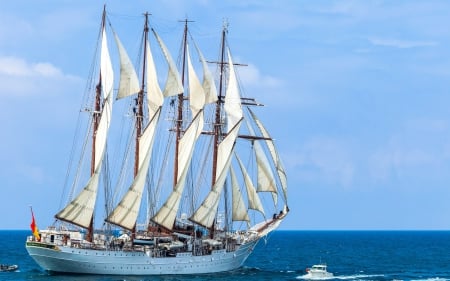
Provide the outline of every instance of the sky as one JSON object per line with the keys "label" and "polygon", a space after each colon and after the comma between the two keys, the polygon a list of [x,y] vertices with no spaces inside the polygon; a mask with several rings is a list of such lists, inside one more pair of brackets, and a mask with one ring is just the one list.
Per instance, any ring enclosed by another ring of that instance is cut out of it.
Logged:
{"label": "sky", "polygon": [[[140,32],[143,12],[149,11],[152,24],[169,43],[179,42],[182,26],[178,21],[187,18],[195,22],[190,24],[191,31],[205,46],[204,54],[217,54],[222,27],[225,20],[229,25],[228,41],[236,61],[249,65],[240,71],[246,94],[250,93],[267,106],[258,114],[275,140],[288,175],[290,213],[279,229],[288,230],[448,230],[450,226],[450,61],[450,1],[427,0],[389,1],[376,0],[354,1],[259,0],[225,1],[202,0],[122,1],[117,0],[103,1],[17,0],[1,2],[0,15],[0,122],[2,126],[0,153],[0,229],[28,229],[31,221],[29,205],[33,207],[38,226],[44,228],[52,223],[54,214],[58,211],[77,114],[91,64],[103,5],[107,5],[109,17],[118,33],[133,36]],[[118,27],[122,22],[140,28],[135,31]]]}

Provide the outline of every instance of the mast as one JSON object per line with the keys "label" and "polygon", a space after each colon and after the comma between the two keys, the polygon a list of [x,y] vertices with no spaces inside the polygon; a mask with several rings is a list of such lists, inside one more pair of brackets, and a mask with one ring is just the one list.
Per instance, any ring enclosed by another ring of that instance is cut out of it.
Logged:
{"label": "mast", "polygon": [[[92,122],[93,122],[92,146],[91,163],[90,176],[92,177],[95,172],[95,166],[96,142],[96,138],[100,120],[101,110],[101,101],[102,79],[102,74],[100,70],[99,77],[99,81],[96,87],[95,103],[94,105],[93,118]],[[94,215],[92,215],[89,226],[87,229],[86,241],[92,242],[94,229]],[[105,26],[106,12],[106,5],[104,5],[104,11],[103,9],[102,19],[101,30],[104,30]]]}
{"label": "mast", "polygon": [[[174,166],[173,187],[175,187],[177,183],[178,173],[178,154],[182,128],[183,124],[183,104],[184,96],[182,92],[178,96],[178,114],[176,122],[176,137]],[[188,21],[186,18],[184,21],[185,23],[183,35],[183,47],[182,66],[181,81],[184,89],[185,72],[186,56],[187,49],[186,51],[187,41],[188,25]]]}
{"label": "mast", "polygon": [[134,174],[134,178],[137,175],[139,166],[139,140],[141,136],[142,132],[143,124],[143,106],[144,96],[145,78],[146,58],[146,54],[147,50],[146,46],[148,38],[148,17],[149,13],[147,12],[143,15],[145,16],[144,33],[144,48],[143,66],[142,73],[141,88],[137,95],[136,102],[135,119],[136,117],[136,127],[135,150]]}
{"label": "mast", "polygon": [[[139,160],[140,148],[140,139],[142,135],[143,122],[144,118],[143,110],[144,94],[145,81],[146,63],[147,48],[146,47],[148,39],[148,17],[149,13],[147,11],[144,15],[145,17],[145,21],[143,33],[144,37],[144,42],[143,46],[144,51],[143,62],[141,83],[141,87],[136,99],[136,108],[135,112],[136,124],[135,149],[134,175],[135,179],[139,171],[139,164],[140,158]],[[136,231],[136,224],[134,224],[132,232],[132,239],[134,238]]]}
{"label": "mast", "polygon": [[[223,27],[222,33],[221,48],[220,71],[219,86],[219,90],[218,99],[216,103],[215,120],[214,127],[213,156],[212,179],[211,187],[214,187],[216,180],[216,176],[218,152],[218,147],[220,140],[220,136],[222,135],[221,112],[221,106],[223,102],[223,94],[222,96],[223,88],[223,81],[225,74],[225,44],[227,29],[227,24],[225,23]],[[210,232],[210,237],[213,238],[214,234],[214,222],[209,230]]]}
{"label": "mast", "polygon": [[222,132],[221,119],[221,105],[223,102],[223,94],[222,96],[223,88],[223,82],[225,71],[225,43],[227,30],[227,26],[225,23],[224,25],[222,33],[221,52],[220,67],[219,90],[218,99],[216,103],[215,121],[214,128],[213,157],[212,181],[211,187],[215,185],[216,179],[217,160],[218,154],[218,147],[220,139],[219,138]]}
{"label": "mast", "polygon": [[73,199],[61,210],[54,216],[58,219],[79,226],[87,230],[86,240],[92,241],[93,236],[93,219],[98,189],[100,171],[103,163],[104,155],[106,152],[107,137],[111,121],[112,107],[112,96],[114,80],[114,75],[108,48],[106,32],[106,10],[104,7],[102,18],[100,41],[101,41],[100,56],[100,69],[99,82],[96,86],[96,93],[95,101],[92,107],[91,131],[92,135],[92,148],[90,174],[90,178],[78,195]]}
{"label": "mast", "polygon": [[[125,70],[124,91],[120,98],[126,97],[137,94],[135,98],[136,104],[133,110],[135,117],[135,156],[134,177],[126,192],[120,201],[106,219],[107,222],[117,225],[132,232],[132,240],[136,232],[136,224],[151,159],[156,130],[159,120],[164,98],[163,94],[159,86],[155,65],[149,43],[148,32],[150,30],[148,22],[148,13],[145,13],[145,20],[143,37],[142,41],[144,49],[143,53],[144,55],[142,70],[142,79],[139,79],[123,47],[119,48],[121,56],[121,70]],[[132,81],[132,87],[128,87],[130,81]],[[148,122],[143,121],[148,115]],[[139,80],[143,81],[141,86]],[[152,30],[155,35],[156,37],[156,32]],[[117,37],[117,43],[120,43]]]}

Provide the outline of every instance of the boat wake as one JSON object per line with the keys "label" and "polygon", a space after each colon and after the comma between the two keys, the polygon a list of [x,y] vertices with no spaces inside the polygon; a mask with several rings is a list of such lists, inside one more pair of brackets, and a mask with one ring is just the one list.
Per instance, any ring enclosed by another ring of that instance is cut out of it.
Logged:
{"label": "boat wake", "polygon": [[297,278],[295,279],[311,280],[328,280],[336,278],[336,276],[324,277],[312,277],[311,275],[307,274],[304,275],[295,277]]}
{"label": "boat wake", "polygon": [[383,277],[385,275],[367,275],[363,274],[349,275],[336,275],[328,277],[312,277],[308,274],[304,274],[306,275],[297,276],[296,279],[311,280],[330,280],[334,279],[345,280],[357,280],[369,278],[379,277]]}
{"label": "boat wake", "polygon": [[450,280],[449,278],[437,277],[428,277],[430,278],[416,279],[411,279],[411,281],[448,281]]}

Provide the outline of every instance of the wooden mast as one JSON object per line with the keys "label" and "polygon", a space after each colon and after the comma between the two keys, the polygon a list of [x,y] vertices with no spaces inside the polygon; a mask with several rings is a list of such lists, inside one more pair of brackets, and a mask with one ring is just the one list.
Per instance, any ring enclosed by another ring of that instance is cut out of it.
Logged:
{"label": "wooden mast", "polygon": [[[175,132],[176,130],[175,151],[174,168],[173,185],[174,189],[177,183],[178,173],[178,160],[179,142],[180,142],[183,123],[183,109],[184,93],[178,94],[178,113],[176,121],[176,125]],[[188,22],[189,22],[186,18],[184,21],[185,23],[183,35],[183,47],[182,66],[182,70],[181,77],[183,88],[184,88],[185,73],[187,48],[187,44]]]}
{"label": "wooden mast", "polygon": [[[221,52],[220,67],[219,90],[218,99],[216,103],[215,120],[214,126],[213,157],[212,178],[211,189],[215,185],[216,181],[216,175],[218,152],[218,146],[221,139],[222,133],[221,110],[222,105],[224,97],[222,93],[223,91],[223,87],[225,71],[225,45],[226,35],[228,30],[226,24],[224,24],[222,33]],[[209,233],[211,238],[214,236],[214,222],[212,226],[209,230],[211,232]]]}
{"label": "wooden mast", "polygon": [[[143,37],[144,35],[143,46],[143,64],[142,69],[141,88],[137,95],[136,102],[135,113],[136,123],[135,150],[134,173],[134,177],[136,177],[138,173],[139,169],[139,157],[140,147],[139,142],[142,135],[143,122],[144,118],[143,108],[144,96],[145,81],[146,63],[147,47],[148,35],[149,28],[148,27],[148,19],[149,13],[147,12],[144,14],[145,18],[144,31]],[[136,230],[136,224],[134,224],[132,232],[132,240],[135,236]]]}
{"label": "wooden mast", "polygon": [[143,110],[144,92],[145,82],[146,60],[146,54],[147,50],[146,46],[148,38],[148,17],[149,13],[147,12],[143,15],[145,16],[144,33],[144,45],[143,47],[144,51],[143,64],[142,73],[141,88],[137,95],[136,102],[135,114],[136,122],[136,127],[135,150],[134,174],[134,178],[137,175],[139,166],[139,140],[141,136],[142,132],[143,124]]}
{"label": "wooden mast", "polygon": [[[93,121],[92,119],[93,124],[92,145],[91,164],[90,174],[92,178],[92,176],[95,172],[95,157],[96,149],[95,145],[96,141],[96,137],[99,125],[102,107],[101,104],[102,74],[100,70],[99,77],[99,81],[96,87],[95,104],[94,102]],[[92,242],[93,238],[94,226],[94,215],[92,215],[91,220],[89,226],[87,230],[86,241]],[[103,31],[105,27],[106,15],[106,5],[104,8],[102,18],[101,30]]]}
{"label": "wooden mast", "polygon": [[227,28],[224,24],[224,26],[222,33],[221,52],[220,67],[219,90],[218,99],[216,103],[215,120],[213,132],[214,132],[213,156],[212,182],[211,186],[214,186],[216,179],[217,160],[218,154],[218,146],[220,141],[220,137],[222,133],[221,114],[221,104],[222,106],[224,96],[222,95],[223,89],[223,82],[225,71],[225,43]]}

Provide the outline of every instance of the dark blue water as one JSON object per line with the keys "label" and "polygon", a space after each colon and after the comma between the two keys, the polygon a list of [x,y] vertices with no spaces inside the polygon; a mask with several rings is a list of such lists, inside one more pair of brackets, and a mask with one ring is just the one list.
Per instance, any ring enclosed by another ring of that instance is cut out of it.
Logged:
{"label": "dark blue water", "polygon": [[29,231],[0,231],[0,263],[18,264],[21,269],[17,272],[0,272],[0,280],[60,280],[64,281],[73,280],[165,280],[169,281],[182,280],[231,280],[235,281],[244,280],[248,281],[259,280],[302,280],[306,268],[321,261],[328,264],[328,271],[332,272],[335,276],[334,280],[440,280],[450,280],[450,231],[278,231],[272,234],[267,242],[261,241],[242,269],[231,272],[216,274],[189,276],[156,276],[144,277],[75,275],[51,275],[41,270],[27,254],[24,244]]}

